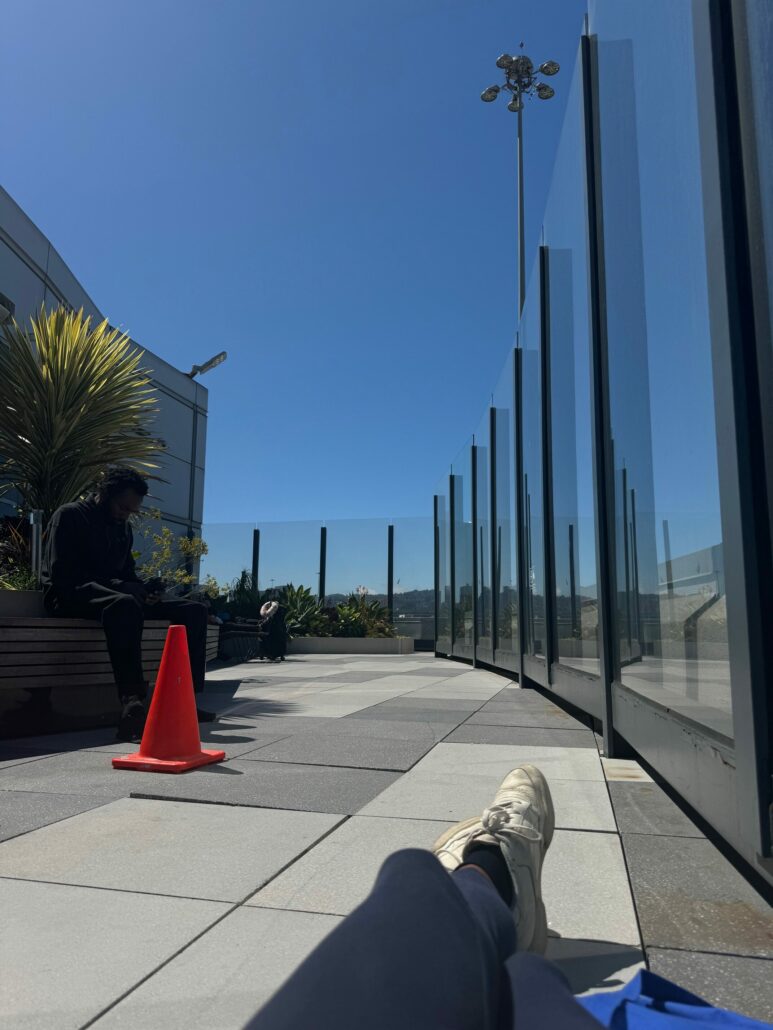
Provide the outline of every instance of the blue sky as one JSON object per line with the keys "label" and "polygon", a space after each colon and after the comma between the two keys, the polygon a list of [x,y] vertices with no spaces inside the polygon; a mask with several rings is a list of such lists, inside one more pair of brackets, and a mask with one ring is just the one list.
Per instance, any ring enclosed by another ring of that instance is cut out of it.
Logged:
{"label": "blue sky", "polygon": [[563,65],[551,103],[533,102],[526,114],[527,256],[535,247],[585,5],[583,0],[429,0],[265,2],[261,0],[110,0],[6,0],[3,6],[4,59],[0,65],[2,184],[50,239],[102,310],[142,343],[181,368],[226,348],[230,360],[206,377],[210,400],[205,518],[206,522],[429,516],[434,483],[477,424],[513,340],[516,307],[515,120],[503,103],[481,105],[479,91],[500,77],[493,60],[523,39],[536,62],[552,57]]}

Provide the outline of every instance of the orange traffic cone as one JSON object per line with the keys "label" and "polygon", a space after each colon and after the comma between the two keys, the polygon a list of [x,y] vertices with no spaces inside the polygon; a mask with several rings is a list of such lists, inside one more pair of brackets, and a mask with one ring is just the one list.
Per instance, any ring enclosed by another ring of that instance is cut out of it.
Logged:
{"label": "orange traffic cone", "polygon": [[113,758],[112,763],[115,768],[174,773],[180,773],[203,765],[221,761],[225,758],[225,752],[220,750],[202,750],[201,746],[185,626],[171,625],[168,631],[155,688],[139,751],[131,755]]}

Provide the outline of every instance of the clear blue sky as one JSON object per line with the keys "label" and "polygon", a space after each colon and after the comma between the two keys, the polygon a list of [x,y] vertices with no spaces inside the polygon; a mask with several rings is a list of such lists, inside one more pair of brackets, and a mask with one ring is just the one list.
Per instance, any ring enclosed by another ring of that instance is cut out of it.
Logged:
{"label": "clear blue sky", "polygon": [[147,347],[183,369],[225,348],[230,360],[206,377],[210,402],[205,520],[209,522],[429,515],[434,483],[478,422],[513,339],[516,301],[515,119],[500,102],[483,106],[478,93],[500,77],[493,60],[525,39],[533,60],[556,59],[564,66],[551,103],[532,102],[527,113],[527,257],[535,247],[585,5],[584,0],[383,0],[300,0],[292,4],[262,0],[5,0],[2,13],[3,57],[0,68],[1,183],[48,236],[101,309]]}

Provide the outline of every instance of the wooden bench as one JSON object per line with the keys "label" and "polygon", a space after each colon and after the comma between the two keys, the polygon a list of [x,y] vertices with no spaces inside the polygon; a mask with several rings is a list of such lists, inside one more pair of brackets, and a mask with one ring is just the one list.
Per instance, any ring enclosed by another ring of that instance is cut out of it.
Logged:
{"label": "wooden bench", "polygon": [[[0,691],[52,687],[67,687],[86,688],[92,686],[115,685],[103,630],[92,621],[78,619],[46,618],[23,618],[0,618]],[[145,624],[142,644],[143,666],[147,678],[151,684],[155,681],[169,622],[160,620],[147,620]],[[208,628],[206,654],[208,662],[217,657],[220,626],[210,624]]]}

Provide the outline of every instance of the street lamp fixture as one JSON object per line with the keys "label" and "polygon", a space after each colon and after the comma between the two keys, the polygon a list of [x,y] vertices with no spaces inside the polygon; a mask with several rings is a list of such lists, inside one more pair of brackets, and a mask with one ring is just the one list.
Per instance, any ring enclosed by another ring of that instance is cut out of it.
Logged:
{"label": "street lamp fixture", "polygon": [[198,375],[202,375],[224,362],[227,357],[227,352],[222,351],[205,362],[200,365],[194,365],[187,376],[192,379]]}
{"label": "street lamp fixture", "polygon": [[[555,94],[554,88],[544,82],[538,81],[537,75],[553,76],[561,70],[559,64],[552,60],[544,61],[536,70],[530,58],[522,53],[516,56],[505,53],[496,58],[496,66],[505,72],[505,82],[501,85],[491,85],[481,93],[481,100],[487,103],[493,102],[503,90],[512,96],[506,107],[510,112],[518,114],[518,242],[519,264],[519,318],[525,299],[525,250],[523,152],[523,131],[522,118],[525,96],[535,96],[541,100],[550,100]],[[521,52],[524,44],[520,43]]]}

